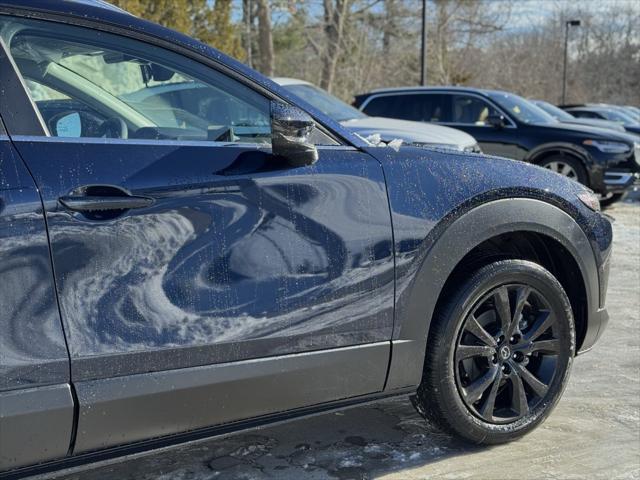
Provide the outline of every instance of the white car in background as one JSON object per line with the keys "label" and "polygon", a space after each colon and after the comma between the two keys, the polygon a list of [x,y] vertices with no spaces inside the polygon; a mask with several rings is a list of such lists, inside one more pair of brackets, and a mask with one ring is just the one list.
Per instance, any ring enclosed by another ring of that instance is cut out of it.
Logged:
{"label": "white car in background", "polygon": [[460,151],[481,152],[477,142],[472,136],[459,130],[443,126],[425,123],[369,116],[309,82],[297,79],[278,77],[273,80],[314,107],[364,138],[374,138],[378,136],[382,142],[389,143],[397,139],[402,140],[405,144],[428,147],[454,149]]}

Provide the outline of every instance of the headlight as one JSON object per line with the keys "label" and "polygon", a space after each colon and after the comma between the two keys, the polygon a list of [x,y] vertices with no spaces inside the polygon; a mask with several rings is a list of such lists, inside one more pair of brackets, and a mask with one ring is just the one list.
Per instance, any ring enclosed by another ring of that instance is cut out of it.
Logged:
{"label": "headlight", "polygon": [[598,140],[585,140],[583,144],[597,148],[600,151],[604,153],[626,153],[630,152],[632,147],[628,144],[623,142],[610,141]]}
{"label": "headlight", "polygon": [[597,195],[591,191],[587,190],[579,193],[577,196],[583,204],[587,206],[591,210],[598,212],[600,211],[600,203],[599,199]]}
{"label": "headlight", "polygon": [[636,164],[640,165],[640,143],[636,142],[635,144],[634,142],[634,155]]}

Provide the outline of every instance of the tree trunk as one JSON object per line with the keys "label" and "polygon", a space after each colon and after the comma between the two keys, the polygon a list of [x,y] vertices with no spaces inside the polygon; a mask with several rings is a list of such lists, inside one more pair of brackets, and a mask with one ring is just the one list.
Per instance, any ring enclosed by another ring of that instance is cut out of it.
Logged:
{"label": "tree trunk", "polygon": [[252,0],[243,0],[242,3],[243,18],[244,34],[244,41],[247,58],[247,65],[253,69],[254,64],[253,60],[252,43],[253,42],[252,33],[253,18],[252,11]]}
{"label": "tree trunk", "polygon": [[386,0],[385,5],[385,14],[383,28],[383,55],[389,55],[391,51],[391,46],[392,40],[398,35],[397,18],[398,14],[397,9],[396,0]]}
{"label": "tree trunk", "polygon": [[269,0],[257,0],[258,34],[258,46],[260,59],[258,69],[265,75],[271,77],[274,72],[274,53],[272,29],[271,18],[271,12]]}
{"label": "tree trunk", "polygon": [[330,92],[332,88],[335,75],[336,66],[340,55],[341,45],[346,15],[348,11],[349,0],[335,0],[335,6],[332,0],[323,0],[324,10],[324,31],[327,43],[324,56],[323,57],[322,72],[320,84],[322,88]]}

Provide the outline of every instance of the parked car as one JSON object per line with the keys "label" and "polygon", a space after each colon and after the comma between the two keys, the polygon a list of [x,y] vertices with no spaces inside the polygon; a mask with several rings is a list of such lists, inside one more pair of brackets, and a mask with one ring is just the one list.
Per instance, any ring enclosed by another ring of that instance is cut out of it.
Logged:
{"label": "parked car", "polygon": [[[477,444],[503,443],[530,432],[550,415],[566,384],[574,355],[592,348],[607,324],[605,299],[613,229],[592,192],[576,182],[524,163],[448,150],[373,145],[255,71],[190,38],[93,1],[69,2],[0,0],[0,340],[0,469],[13,478],[159,447],[389,397],[413,395],[420,410],[452,433]],[[209,87],[199,91],[213,102],[195,116],[180,99],[124,101],[128,93],[189,80]],[[69,110],[42,114],[57,101]]]}
{"label": "parked car", "polygon": [[584,105],[575,105],[561,106],[562,109],[578,118],[601,119],[616,122],[622,125],[627,132],[640,135],[640,123],[634,117],[632,113],[619,108],[606,105],[601,105],[588,104]]}
{"label": "parked car", "polygon": [[[602,103],[594,105],[607,107],[624,113],[632,118],[636,123],[640,123],[640,111],[636,108],[632,106],[607,104]],[[586,104],[590,106],[593,104]]]}
{"label": "parked car", "polygon": [[[370,117],[328,93],[304,81],[291,79],[273,79],[321,111],[363,137],[386,143],[399,139],[409,145],[438,148],[452,148],[456,150],[479,152],[479,146],[473,137],[461,131],[446,127],[434,125],[426,125],[422,123]],[[185,81],[151,86],[120,95],[120,99],[130,104],[135,104],[146,110],[146,114],[157,121],[177,124],[184,122],[197,128],[199,112],[208,110],[210,105],[216,106],[219,102],[213,100],[219,95],[207,85],[191,81]],[[178,100],[185,111],[190,114],[188,119],[183,112],[180,118],[176,118],[176,112],[158,107]],[[46,111],[52,113],[63,108],[61,100],[45,107]],[[222,116],[227,115],[222,110],[213,108]],[[220,118],[215,121],[222,124],[225,118]],[[208,116],[210,121],[213,113]]]}
{"label": "parked car", "polygon": [[635,113],[636,117],[634,118],[636,118],[640,117],[640,108],[633,106],[629,105],[625,105],[624,107],[634,113]]}
{"label": "parked car", "polygon": [[529,101],[544,111],[558,121],[564,123],[589,126],[594,127],[610,129],[624,132],[625,128],[620,124],[616,122],[602,119],[584,118],[579,118],[575,117],[566,111],[550,103],[540,100],[535,100],[529,99]]}
{"label": "parked car", "polygon": [[401,139],[406,144],[417,146],[444,148],[451,148],[462,151],[477,152],[481,151],[475,139],[467,133],[448,127],[425,123],[369,116],[318,87],[306,81],[290,78],[273,78],[274,81],[299,97],[325,114],[366,139],[378,135],[383,142],[388,143],[396,139]]}
{"label": "parked car", "polygon": [[523,98],[507,92],[459,87],[409,87],[379,90],[356,97],[355,106],[370,115],[439,123],[465,131],[477,139],[483,152],[537,164],[588,186],[610,201],[618,200],[633,183],[640,168],[640,146],[635,135],[598,128],[560,123],[545,112]]}

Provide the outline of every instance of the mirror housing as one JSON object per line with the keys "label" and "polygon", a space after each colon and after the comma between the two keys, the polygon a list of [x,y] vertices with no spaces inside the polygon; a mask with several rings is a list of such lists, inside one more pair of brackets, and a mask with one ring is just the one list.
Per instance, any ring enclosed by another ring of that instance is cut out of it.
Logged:
{"label": "mirror housing", "polygon": [[489,115],[486,119],[486,124],[498,129],[504,128],[506,124],[504,115]]}
{"label": "mirror housing", "polygon": [[272,136],[272,150],[274,155],[284,158],[291,165],[297,167],[312,165],[318,160],[318,152],[315,146],[309,139],[315,128],[315,122],[307,113],[299,108],[272,100],[270,109]]}

